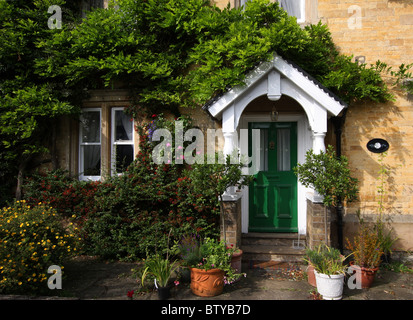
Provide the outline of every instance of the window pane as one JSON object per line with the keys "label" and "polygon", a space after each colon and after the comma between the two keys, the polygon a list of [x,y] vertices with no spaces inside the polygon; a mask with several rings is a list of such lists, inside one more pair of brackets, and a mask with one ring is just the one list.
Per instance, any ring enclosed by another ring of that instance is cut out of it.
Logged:
{"label": "window pane", "polygon": [[98,111],[86,111],[82,113],[81,118],[81,141],[84,143],[91,142],[96,143],[100,143],[100,112]]}
{"label": "window pane", "polygon": [[287,129],[277,129],[277,170],[280,171],[289,171],[291,170],[290,159],[290,130],[289,128]]}
{"label": "window pane", "polygon": [[293,16],[297,17],[297,20],[300,20],[304,17],[301,17],[301,12],[302,0],[280,0],[279,2],[281,7],[291,16]]}
{"label": "window pane", "polygon": [[118,110],[116,111],[115,112],[115,140],[118,141],[122,141],[120,140],[127,141],[132,141],[133,139],[133,121],[130,116],[126,115],[122,110]]}
{"label": "window pane", "polygon": [[240,0],[239,2],[241,8],[241,6],[245,6],[245,5],[248,1],[252,1],[250,0]]}
{"label": "window pane", "polygon": [[133,146],[131,145],[115,145],[116,169],[116,173],[120,173],[124,172],[129,165],[133,162]]}
{"label": "window pane", "polygon": [[84,145],[82,146],[83,152],[83,175],[88,176],[100,176],[101,174],[101,149],[99,145]]}

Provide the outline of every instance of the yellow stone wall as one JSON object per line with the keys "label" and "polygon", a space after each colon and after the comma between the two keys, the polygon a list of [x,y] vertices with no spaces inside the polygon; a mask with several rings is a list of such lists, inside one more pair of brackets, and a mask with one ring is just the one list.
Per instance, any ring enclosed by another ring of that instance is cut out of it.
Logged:
{"label": "yellow stone wall", "polygon": [[318,0],[318,15],[320,20],[328,25],[335,42],[339,47],[342,53],[349,54],[356,56],[365,56],[367,64],[374,63],[377,59],[385,62],[397,67],[400,63],[412,62],[413,54],[413,1],[409,0],[380,0],[376,1],[364,0],[355,1],[341,0]]}
{"label": "yellow stone wall", "polygon": [[[349,107],[343,132],[343,152],[349,159],[354,176],[360,180],[360,201],[347,206],[345,218],[345,235],[352,235],[358,220],[355,213],[359,212],[367,220],[375,220],[380,211],[378,187],[381,185],[379,171],[381,167],[378,155],[367,151],[366,143],[373,138],[383,138],[389,142],[390,148],[383,162],[388,171],[384,178],[383,216],[390,221],[399,240],[394,247],[401,250],[413,250],[413,164],[411,160],[413,141],[413,100],[406,93],[393,90],[397,100],[386,104],[368,103],[353,105]],[[383,0],[378,1],[318,0],[318,15],[321,21],[329,26],[334,41],[342,53],[364,57],[366,64],[373,64],[378,60],[385,62],[395,69],[402,63],[413,63],[413,1]]]}

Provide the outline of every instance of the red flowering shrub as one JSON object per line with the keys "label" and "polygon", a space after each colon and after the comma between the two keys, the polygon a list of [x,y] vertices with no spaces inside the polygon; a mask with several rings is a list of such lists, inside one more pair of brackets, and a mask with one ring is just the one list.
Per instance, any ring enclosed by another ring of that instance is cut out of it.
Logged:
{"label": "red flowering shrub", "polygon": [[172,130],[173,122],[168,122],[158,114],[156,119],[139,129],[140,145],[136,160],[129,166],[123,175],[104,178],[105,182],[86,182],[71,178],[63,171],[50,172],[45,174],[36,174],[27,179],[23,189],[25,198],[29,203],[47,202],[65,217],[72,217],[78,228],[79,236],[83,241],[82,247],[87,254],[110,258],[134,260],[139,257],[145,257],[147,253],[163,250],[166,246],[167,236],[172,227],[172,238],[181,239],[184,234],[196,232],[205,236],[215,237],[218,233],[219,209],[216,198],[194,191],[194,185],[188,177],[185,165],[170,164],[156,165],[152,160],[153,145],[150,140],[149,129],[154,130],[160,125],[167,126]]}
{"label": "red flowering shrub", "polygon": [[47,203],[54,208],[65,217],[71,217],[73,214],[82,215],[86,214],[90,211],[97,210],[95,203],[95,197],[103,182],[96,181],[92,182],[80,181],[78,179],[69,176],[68,172],[62,170],[50,171],[52,172],[35,173],[25,179],[23,190],[25,200],[30,204],[36,204],[40,202]]}

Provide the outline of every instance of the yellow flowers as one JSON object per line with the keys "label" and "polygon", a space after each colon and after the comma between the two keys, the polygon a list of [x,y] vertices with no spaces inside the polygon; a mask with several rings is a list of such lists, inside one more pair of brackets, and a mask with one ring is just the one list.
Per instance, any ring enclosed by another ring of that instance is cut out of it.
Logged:
{"label": "yellow flowers", "polygon": [[77,251],[75,247],[75,242],[77,239],[74,234],[68,233],[62,225],[58,214],[54,209],[42,203],[38,203],[34,206],[23,200],[14,203],[14,205],[0,209],[0,292],[4,290],[11,290],[18,287],[22,290],[28,288],[32,289],[40,285],[43,286],[48,277],[44,272],[50,265],[50,261],[57,263],[69,255],[73,255]]}

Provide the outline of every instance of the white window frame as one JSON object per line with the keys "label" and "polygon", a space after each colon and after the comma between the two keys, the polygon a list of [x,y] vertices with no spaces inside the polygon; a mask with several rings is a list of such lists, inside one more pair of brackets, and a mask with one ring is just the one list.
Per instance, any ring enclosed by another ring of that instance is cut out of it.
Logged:
{"label": "white window frame", "polygon": [[116,137],[115,130],[115,112],[118,111],[123,111],[126,109],[123,107],[113,107],[111,110],[111,154],[110,163],[111,173],[112,175],[116,175],[116,174],[120,175],[123,173],[116,173],[116,155],[115,153],[117,144],[118,145],[131,145],[133,149],[133,158],[135,161],[135,148],[134,143],[135,139],[134,120],[132,120],[132,140],[128,140],[116,141],[115,138]]}
{"label": "white window frame", "polygon": [[101,179],[101,175],[98,176],[84,175],[84,163],[83,159],[84,155],[84,150],[83,146],[94,145],[99,145],[100,147],[101,152],[100,157],[101,166],[100,170],[102,175],[102,109],[100,108],[83,108],[80,117],[82,117],[83,113],[90,112],[94,112],[98,111],[99,113],[99,121],[100,135],[99,142],[83,142],[82,139],[82,125],[80,122],[79,127],[79,174],[80,172],[79,179],[82,180],[88,180],[97,181]]}
{"label": "white window frame", "polygon": [[[300,1],[301,3],[301,17],[299,20],[297,17],[297,22],[300,23],[304,23],[306,20],[305,11],[306,0],[289,0],[292,1]],[[238,8],[245,5],[248,1],[254,1],[252,0],[239,0],[238,2],[237,0],[235,7]],[[280,1],[278,0],[273,0],[278,2]]]}
{"label": "white window frame", "polygon": [[301,3],[300,10],[301,8],[300,13],[301,13],[301,17],[299,20],[297,17],[297,22],[300,23],[304,23],[306,21],[305,12],[305,8],[306,0],[289,0],[292,1],[300,1]]}

